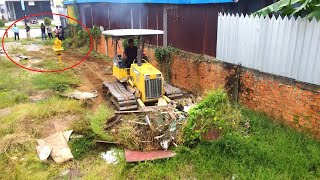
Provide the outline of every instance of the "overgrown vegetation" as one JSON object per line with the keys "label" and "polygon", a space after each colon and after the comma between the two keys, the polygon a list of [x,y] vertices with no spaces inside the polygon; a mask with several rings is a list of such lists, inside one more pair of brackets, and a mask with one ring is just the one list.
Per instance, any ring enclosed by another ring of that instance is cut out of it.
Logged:
{"label": "overgrown vegetation", "polygon": [[240,122],[243,121],[243,118],[240,111],[237,107],[233,107],[229,101],[227,93],[221,89],[209,92],[206,97],[193,108],[189,112],[188,124],[185,128],[185,140],[187,145],[193,145],[197,142],[203,140],[205,132],[207,134],[209,130],[216,131],[226,134],[234,131],[238,131]]}
{"label": "overgrown vegetation", "polygon": [[320,143],[316,140],[311,138],[306,135],[289,128],[282,124],[277,122],[273,122],[269,117],[243,108],[242,112],[245,119],[250,119],[250,123],[251,127],[249,136],[245,136],[240,132],[225,133],[224,137],[212,142],[203,142],[191,149],[183,146],[176,149],[177,156],[168,160],[162,160],[151,162],[140,163],[136,165],[130,164],[124,174],[128,178],[133,177],[137,179],[151,179],[155,177],[158,179],[319,179],[320,157],[320,151],[319,153]]}
{"label": "overgrown vegetation", "polygon": [[155,48],[155,55],[157,62],[159,65],[162,72],[165,72],[165,77],[166,81],[170,83],[171,77],[171,72],[172,56],[175,51],[175,49],[171,47],[157,47],[159,48]]}
{"label": "overgrown vegetation", "polygon": [[[68,37],[64,42],[64,47],[67,48],[77,48],[81,47],[88,46],[90,42],[90,37],[88,33],[82,26],[78,25],[74,25],[68,24],[66,35]],[[100,41],[101,32],[100,28],[97,26],[93,26],[93,28],[89,30],[93,40],[95,41],[94,50],[97,51],[98,45],[99,39]]]}
{"label": "overgrown vegetation", "polygon": [[100,40],[101,34],[101,30],[98,26],[94,26],[92,27],[94,28],[90,29],[90,33],[92,37],[92,38],[95,42],[95,50],[97,53],[98,47],[98,43]]}

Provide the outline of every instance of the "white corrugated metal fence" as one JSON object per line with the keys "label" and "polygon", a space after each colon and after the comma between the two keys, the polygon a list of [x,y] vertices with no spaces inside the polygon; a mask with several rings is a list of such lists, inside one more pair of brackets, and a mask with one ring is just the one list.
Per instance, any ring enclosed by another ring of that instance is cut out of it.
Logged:
{"label": "white corrugated metal fence", "polygon": [[279,75],[314,84],[320,85],[320,23],[314,19],[310,21],[304,18],[287,18],[276,17],[268,18],[238,15],[223,14],[219,14],[218,23],[217,59],[227,62],[235,64],[241,63],[245,67],[250,68],[277,75]]}

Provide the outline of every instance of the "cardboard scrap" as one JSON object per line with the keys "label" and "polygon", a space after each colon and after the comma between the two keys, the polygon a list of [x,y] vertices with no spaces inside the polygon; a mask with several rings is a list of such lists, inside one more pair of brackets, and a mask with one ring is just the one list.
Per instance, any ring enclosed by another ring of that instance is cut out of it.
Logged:
{"label": "cardboard scrap", "polygon": [[145,152],[137,151],[125,150],[125,156],[126,162],[137,162],[151,160],[161,159],[174,157],[176,155],[174,152],[170,151],[153,151]]}
{"label": "cardboard scrap", "polygon": [[41,161],[46,161],[50,154],[52,158],[58,164],[69,160],[73,158],[73,156],[70,149],[69,148],[67,143],[69,140],[72,130],[63,133],[61,132],[56,133],[46,138],[37,140],[38,144],[38,146],[36,147],[38,155]]}

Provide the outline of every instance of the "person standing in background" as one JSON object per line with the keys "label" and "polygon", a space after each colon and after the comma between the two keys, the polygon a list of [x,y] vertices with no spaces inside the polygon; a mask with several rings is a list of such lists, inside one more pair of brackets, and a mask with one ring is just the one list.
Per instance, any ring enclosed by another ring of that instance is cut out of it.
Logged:
{"label": "person standing in background", "polygon": [[42,40],[47,39],[46,35],[45,31],[46,33],[45,29],[45,26],[42,22],[40,27],[41,31],[41,34]]}
{"label": "person standing in background", "polygon": [[57,25],[54,30],[55,37],[59,38],[59,30]]}
{"label": "person standing in background", "polygon": [[60,40],[65,40],[64,33],[65,35],[64,28],[61,26],[60,26],[59,31]]}
{"label": "person standing in background", "polygon": [[19,37],[19,29],[16,25],[15,23],[14,26],[12,29],[12,30],[14,33],[15,40],[16,42],[16,38],[17,36],[19,41],[20,40]]}
{"label": "person standing in background", "polygon": [[49,39],[52,39],[53,38],[52,31],[52,27],[51,26],[47,26],[47,32]]}
{"label": "person standing in background", "polygon": [[28,40],[30,37],[30,28],[26,23],[25,25],[26,33]]}

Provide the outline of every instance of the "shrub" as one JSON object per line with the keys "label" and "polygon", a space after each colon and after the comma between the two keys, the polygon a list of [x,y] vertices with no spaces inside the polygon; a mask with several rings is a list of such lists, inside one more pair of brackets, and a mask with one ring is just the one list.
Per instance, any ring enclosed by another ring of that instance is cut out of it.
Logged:
{"label": "shrub", "polygon": [[44,23],[46,26],[50,26],[51,24],[51,19],[47,17],[44,17]]}
{"label": "shrub", "polygon": [[5,25],[5,21],[4,20],[0,20],[0,27],[6,26]]}
{"label": "shrub", "polygon": [[184,131],[186,145],[192,145],[199,141],[203,140],[203,134],[207,133],[209,129],[214,129],[220,132],[225,133],[231,132],[235,130],[239,127],[240,121],[242,120],[242,116],[241,111],[237,108],[232,106],[228,99],[228,95],[225,91],[220,89],[221,90],[217,90],[209,92],[207,96],[199,103],[193,108],[189,112],[189,116],[187,125]]}
{"label": "shrub", "polygon": [[170,84],[171,76],[171,72],[172,54],[177,50],[171,47],[160,47],[155,49],[155,56],[157,61],[160,66],[160,70],[165,73],[165,80],[169,82]]}

